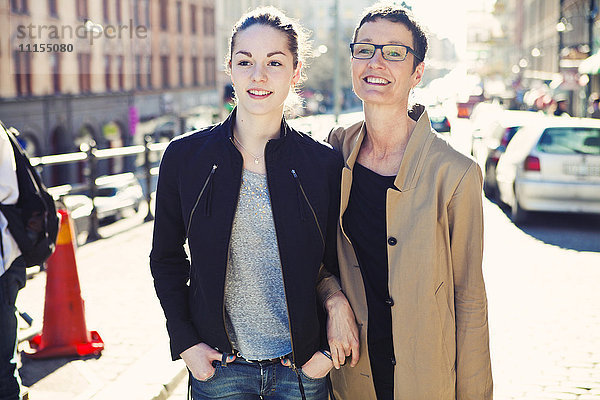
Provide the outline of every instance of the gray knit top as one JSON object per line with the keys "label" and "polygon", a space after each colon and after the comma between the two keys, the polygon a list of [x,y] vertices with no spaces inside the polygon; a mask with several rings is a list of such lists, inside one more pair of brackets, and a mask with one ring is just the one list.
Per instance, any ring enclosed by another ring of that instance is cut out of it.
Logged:
{"label": "gray knit top", "polygon": [[291,353],[291,343],[288,317],[281,265],[266,176],[244,169],[238,204],[233,223],[225,286],[225,306],[227,331],[234,347],[247,360],[260,360],[276,358]]}

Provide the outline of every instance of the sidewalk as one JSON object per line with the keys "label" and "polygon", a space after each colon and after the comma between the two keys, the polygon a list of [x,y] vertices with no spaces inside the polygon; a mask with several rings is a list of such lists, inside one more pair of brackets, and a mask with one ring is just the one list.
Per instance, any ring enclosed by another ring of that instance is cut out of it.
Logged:
{"label": "sidewalk", "polygon": [[[152,223],[145,223],[105,239],[80,247],[76,253],[82,296],[85,302],[87,330],[97,330],[105,343],[105,348],[100,356],[43,360],[33,360],[22,357],[21,377],[28,390],[30,400],[118,400],[122,399],[143,400],[165,399],[186,376],[187,372],[182,361],[172,362],[170,358],[168,337],[166,331],[163,312],[156,297],[149,269],[149,254],[151,243]],[[21,312],[27,312],[34,320],[34,331],[42,326],[46,273],[41,271],[28,281],[26,286],[19,294],[17,305]],[[23,339],[31,334],[31,329],[21,329],[18,338]],[[23,342],[19,345],[20,351],[27,343]]]}

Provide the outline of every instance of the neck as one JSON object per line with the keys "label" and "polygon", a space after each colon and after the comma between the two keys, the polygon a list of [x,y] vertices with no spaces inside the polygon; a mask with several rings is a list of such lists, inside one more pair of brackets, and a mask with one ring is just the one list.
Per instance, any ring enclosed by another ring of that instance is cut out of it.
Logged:
{"label": "neck", "polygon": [[261,115],[256,115],[245,112],[242,108],[238,107],[235,120],[233,132],[237,140],[241,142],[247,149],[255,154],[262,154],[265,146],[268,140],[280,137],[280,132],[282,117],[282,113],[278,114],[279,118],[275,118],[273,114]]}
{"label": "neck", "polygon": [[408,115],[407,110],[407,105],[403,104],[393,107],[368,104],[364,104],[365,121],[367,130],[366,144],[370,147],[373,154],[376,158],[385,158],[386,155],[404,151],[404,149],[416,124]]}

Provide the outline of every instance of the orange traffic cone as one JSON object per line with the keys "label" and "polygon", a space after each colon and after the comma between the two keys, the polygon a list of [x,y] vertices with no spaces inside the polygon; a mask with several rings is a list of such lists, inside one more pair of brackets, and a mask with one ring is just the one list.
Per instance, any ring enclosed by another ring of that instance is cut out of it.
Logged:
{"label": "orange traffic cone", "polygon": [[47,276],[42,334],[36,336],[30,340],[31,351],[25,353],[32,358],[45,358],[67,356],[82,356],[92,354],[99,354],[104,348],[104,343],[96,331],[87,331],[84,312],[84,304],[81,294],[75,257],[75,251],[73,242],[74,234],[73,227],[67,212],[59,209],[61,216],[61,223],[57,239],[55,253],[47,260]]}

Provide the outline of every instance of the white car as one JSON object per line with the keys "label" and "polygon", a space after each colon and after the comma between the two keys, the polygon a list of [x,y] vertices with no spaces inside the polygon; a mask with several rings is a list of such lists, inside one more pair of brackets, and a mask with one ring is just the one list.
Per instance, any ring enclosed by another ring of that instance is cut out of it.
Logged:
{"label": "white car", "polygon": [[493,113],[486,119],[486,124],[480,123],[478,127],[472,132],[472,146],[471,153],[484,171],[484,191],[489,198],[495,199],[497,195],[496,170],[497,164],[501,156],[512,139],[517,130],[523,126],[534,122],[546,117],[545,113],[528,111],[512,110],[501,110]]}
{"label": "white car", "polygon": [[133,173],[124,173],[116,175],[103,176],[96,179],[97,191],[94,201],[99,221],[111,218],[116,220],[122,217],[125,210],[132,210],[136,213],[139,209],[140,205],[144,200],[143,191],[139,182]]}
{"label": "white car", "polygon": [[511,206],[513,222],[518,223],[525,221],[528,211],[600,213],[600,120],[579,118],[549,117],[520,128],[508,145],[505,153],[501,156],[497,167],[496,176],[501,201]]}

